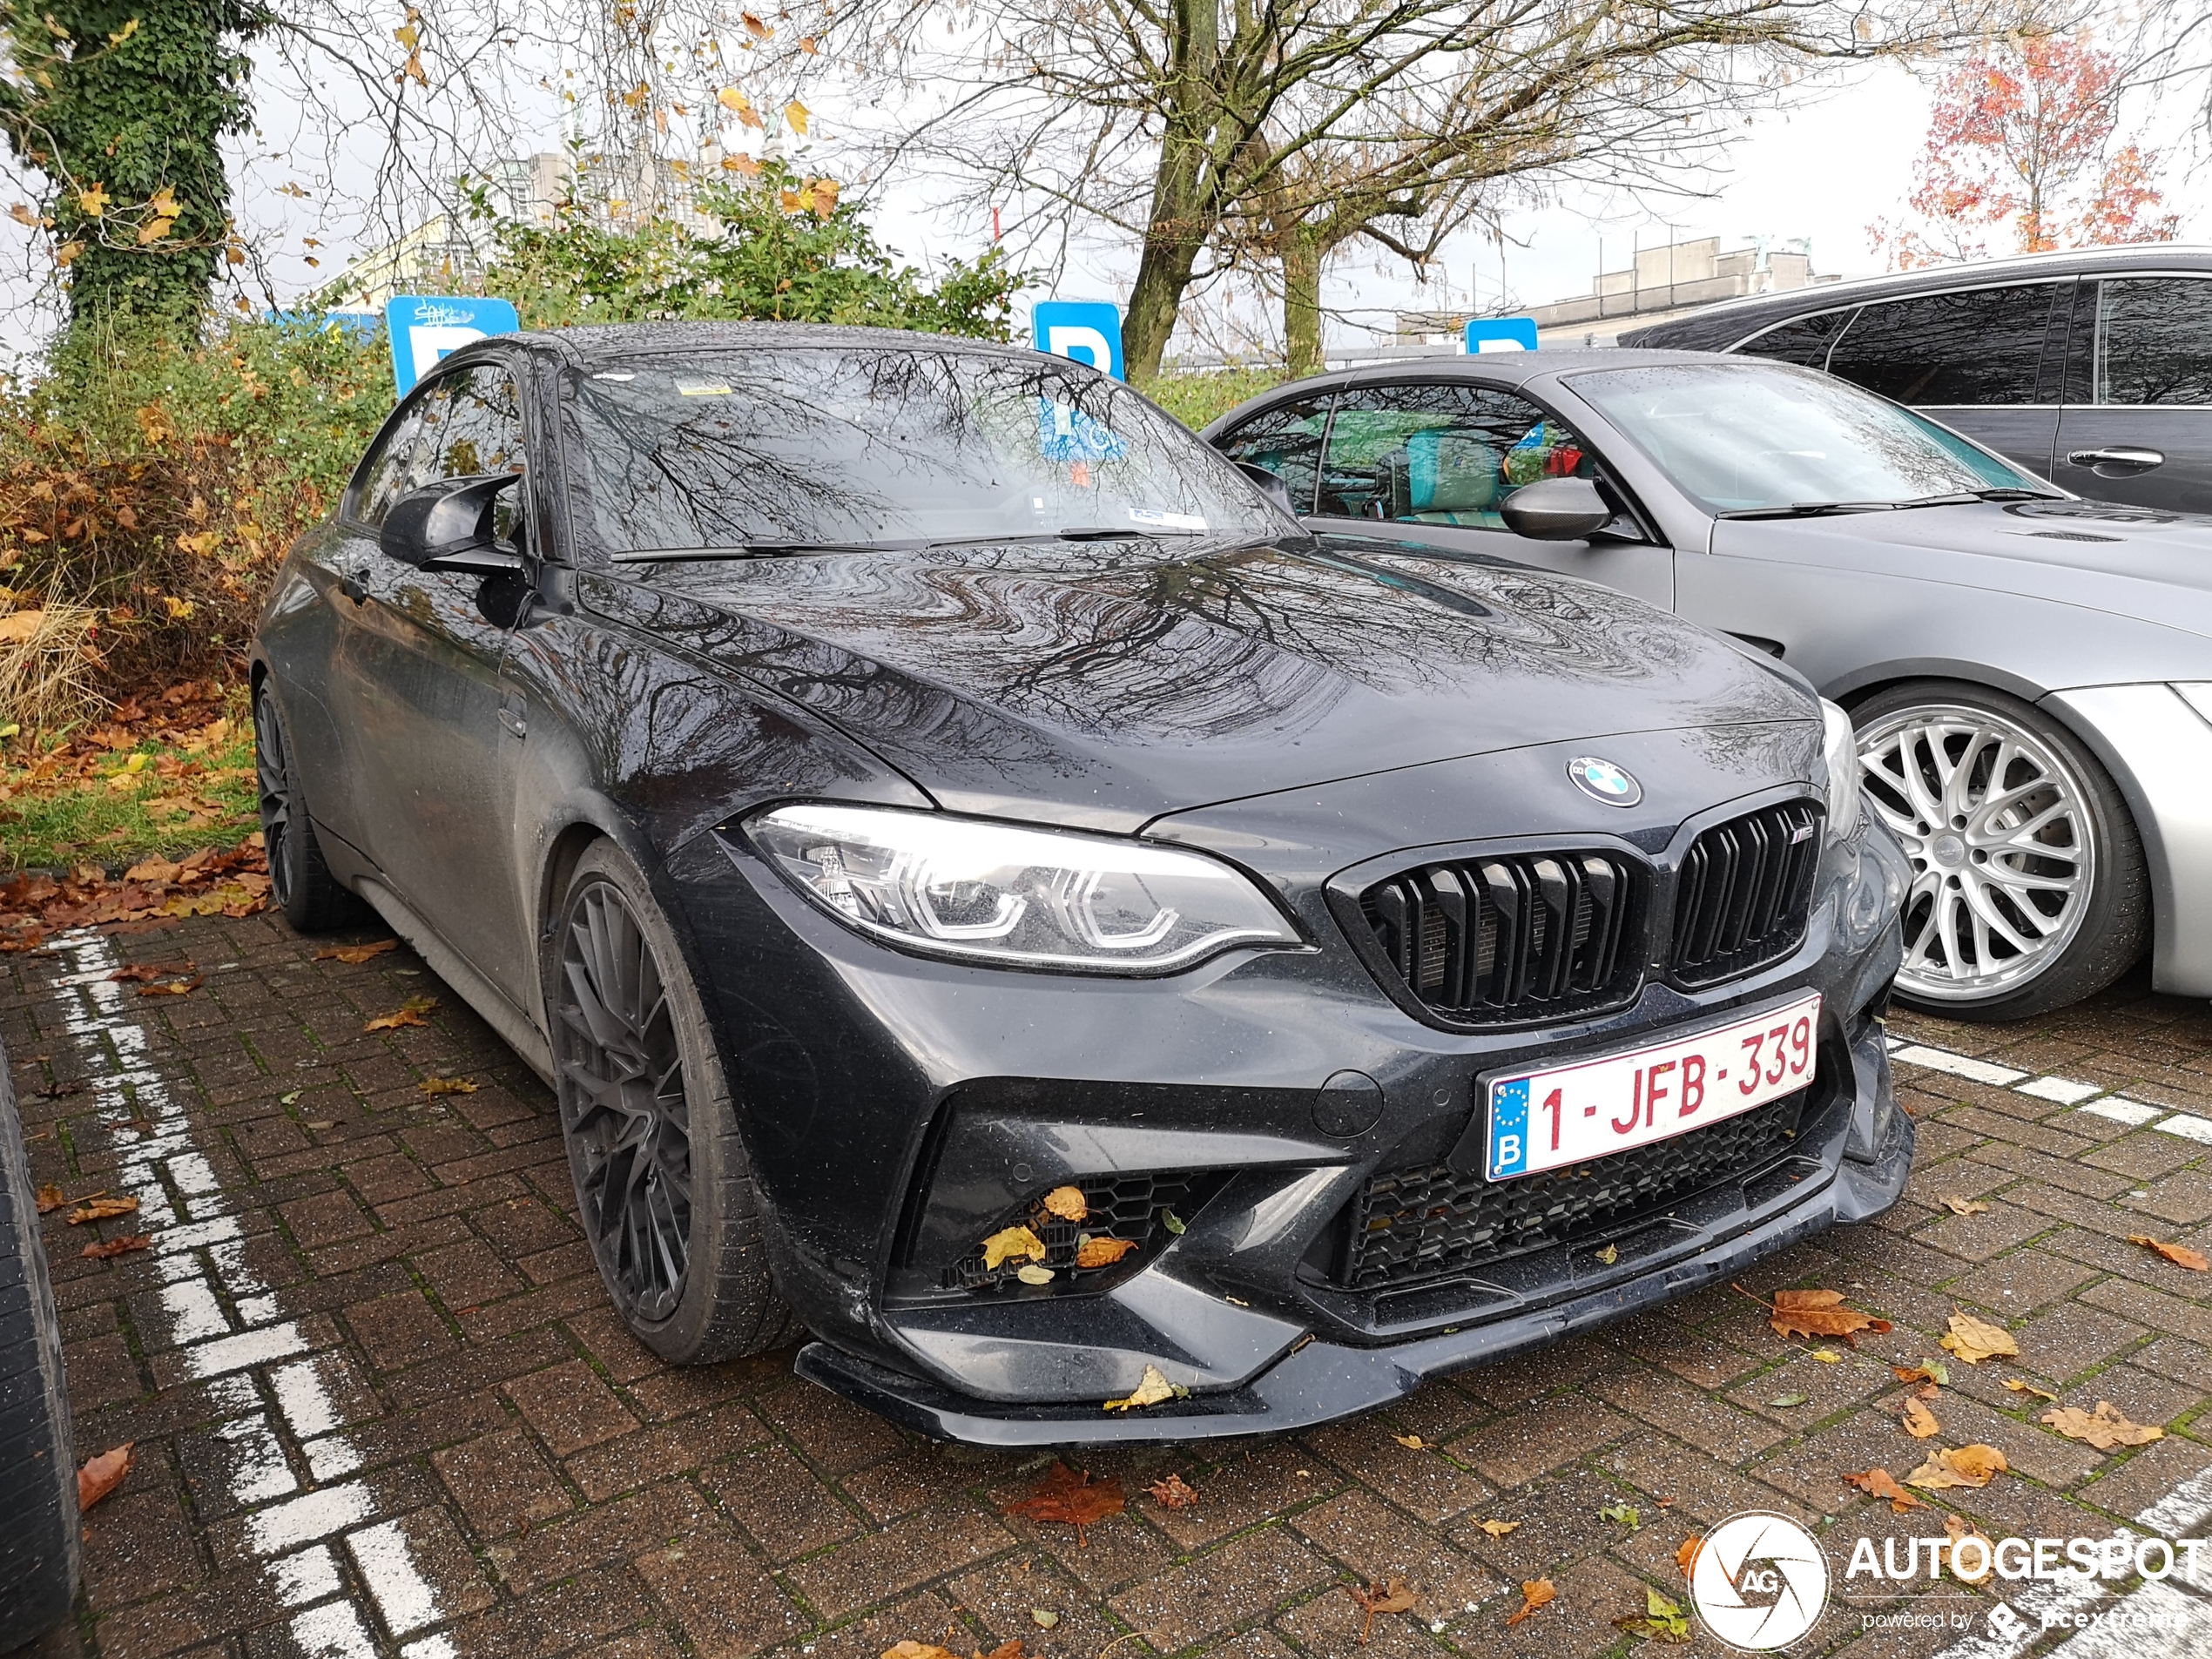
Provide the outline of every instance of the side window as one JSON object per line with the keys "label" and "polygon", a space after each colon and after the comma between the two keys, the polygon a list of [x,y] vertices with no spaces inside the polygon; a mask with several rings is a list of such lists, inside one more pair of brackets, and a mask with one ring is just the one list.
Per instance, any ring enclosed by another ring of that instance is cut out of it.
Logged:
{"label": "side window", "polygon": [[2038,382],[2055,298],[2068,293],[2068,285],[2039,282],[1871,303],[1862,307],[1831,351],[1827,371],[1901,403],[1941,407],[2028,404],[2037,401]]}
{"label": "side window", "polygon": [[1359,388],[1340,397],[1330,431],[1317,509],[1319,515],[1503,529],[1497,506],[1514,489],[1545,476],[1595,476],[1595,462],[1572,431],[1525,399],[1493,388],[1461,383],[1411,383]]}
{"label": "side window", "polygon": [[413,403],[388,428],[362,469],[349,517],[372,527],[380,527],[392,502],[428,480],[421,463],[425,404],[440,395],[435,388]]}
{"label": "side window", "polygon": [[2212,405],[2212,278],[2106,278],[2100,285],[2095,340],[2095,401],[2101,405]]}
{"label": "side window", "polygon": [[1831,348],[1854,312],[1848,309],[1796,318],[1777,325],[1730,348],[1736,353],[1761,356],[1816,369],[1825,369]]}
{"label": "side window", "polygon": [[1301,513],[1311,509],[1318,475],[1324,435],[1327,423],[1330,397],[1325,394],[1278,404],[1243,423],[1217,441],[1217,446],[1231,460],[1257,465],[1283,478]]}
{"label": "side window", "polygon": [[[482,364],[441,380],[433,400],[425,404],[421,451],[425,482],[486,474],[524,471],[523,427],[517,393],[507,369]],[[520,486],[502,493],[494,512],[496,534],[509,541],[516,540],[523,504]]]}

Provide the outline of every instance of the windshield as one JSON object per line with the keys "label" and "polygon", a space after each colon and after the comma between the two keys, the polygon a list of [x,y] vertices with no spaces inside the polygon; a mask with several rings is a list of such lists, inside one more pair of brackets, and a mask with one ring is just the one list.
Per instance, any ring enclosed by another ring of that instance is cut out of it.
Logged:
{"label": "windshield", "polygon": [[604,550],[617,559],[728,551],[1077,535],[1268,536],[1288,528],[1236,471],[1191,434],[1116,382],[1082,368],[1047,360],[916,347],[749,349],[629,359],[569,377],[569,430],[590,497],[588,518]]}
{"label": "windshield", "polygon": [[1649,455],[1679,487],[1714,513],[1824,502],[1899,502],[1997,489],[2048,492],[2048,486],[1905,409],[1823,374],[1779,365],[1716,362],[1605,370],[1575,375],[1568,383]]}

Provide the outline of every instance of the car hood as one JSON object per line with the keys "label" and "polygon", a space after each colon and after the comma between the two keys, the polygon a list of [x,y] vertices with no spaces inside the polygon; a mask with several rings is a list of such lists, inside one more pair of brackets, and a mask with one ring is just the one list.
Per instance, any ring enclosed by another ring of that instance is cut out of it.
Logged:
{"label": "car hood", "polygon": [[2082,500],[2047,500],[1845,514],[1807,519],[1716,521],[1712,550],[1738,556],[1777,556],[1900,577],[2032,597],[2212,638],[2212,517]]}
{"label": "car hood", "polygon": [[1518,747],[1613,734],[1816,719],[1812,699],[1786,670],[1656,609],[1608,590],[1507,563],[1398,543],[1297,540],[1274,545],[1131,542],[1022,543],[661,564],[584,582],[584,600],[813,708],[895,765],[949,809],[1130,831],[1163,813],[1291,787]]}

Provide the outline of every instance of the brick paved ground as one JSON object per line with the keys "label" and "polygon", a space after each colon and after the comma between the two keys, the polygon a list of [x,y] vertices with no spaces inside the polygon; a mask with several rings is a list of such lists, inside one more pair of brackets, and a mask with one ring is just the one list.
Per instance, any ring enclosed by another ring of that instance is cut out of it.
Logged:
{"label": "brick paved ground", "polygon": [[[1642,1610],[1647,1583],[1680,1595],[1676,1544],[1725,1513],[1757,1507],[1808,1519],[1837,1551],[1855,1536],[1939,1532],[1944,1508],[1903,1518],[1840,1483],[1838,1472],[1880,1464],[1900,1476],[1931,1447],[1979,1440],[2005,1449],[2015,1472],[1951,1505],[1992,1534],[2105,1535],[2212,1465],[2212,1286],[2124,1240],[2136,1231],[2207,1244],[2212,1176],[2212,1010],[2130,990],[2024,1030],[1898,1021],[1899,1033],[2027,1073],[2079,1080],[2161,1108],[2092,1109],[1935,1070],[1905,1069],[1921,1150],[1907,1200],[1882,1224],[1831,1235],[1765,1265],[1750,1285],[1827,1285],[1897,1322],[1831,1365],[1771,1333],[1758,1306],[1723,1289],[1524,1362],[1437,1382],[1387,1416],[1199,1454],[1163,1451],[1092,1459],[1130,1488],[1178,1472],[1202,1501],[1170,1513],[1142,1495],[1088,1539],[1001,1515],[1037,1464],[917,1441],[790,1377],[787,1355],[688,1373],[660,1366],[610,1318],[578,1232],[548,1098],[521,1065],[405,951],[345,966],[265,918],[207,921],[1,962],[0,1014],[41,1181],[139,1191],[158,1250],[105,1264],[80,1259],[81,1232],[48,1217],[81,1453],[136,1440],[140,1457],[124,1489],[90,1514],[83,1616],[39,1654],[442,1656],[876,1654],[904,1636],[985,1649],[1017,1635],[1046,1656],[1352,1653],[1359,1620],[1344,1583],[1403,1575],[1419,1605],[1376,1620],[1372,1654],[1591,1654],[1636,1645],[1610,1622]],[[1952,1369],[1931,1443],[1902,1433],[1901,1388],[1884,1362],[1930,1357],[1954,1306],[2013,1328],[2022,1361]],[[2107,1455],[2040,1428],[2007,1376],[2168,1429],[2164,1441]],[[1859,1614],[1887,1604],[1861,1581],[1808,1645],[1873,1658],[1939,1650],[1956,1630],[1861,1631]],[[149,998],[105,979],[118,961],[184,959],[209,975],[190,995]],[[420,992],[443,999],[428,1028],[364,1035],[363,1021]],[[1503,1621],[1539,1575],[1555,1581],[1558,1601],[1514,1630]],[[2132,1655],[2212,1650],[2202,1629],[2134,1642]],[[1981,1616],[1991,1600],[1947,1584],[1921,1608]],[[471,1076],[478,1092],[427,1099],[421,1078]],[[1599,1513],[1622,1500],[1640,1511],[1636,1528]],[[2178,1594],[2180,1612],[2212,1621],[2212,1603]],[[1943,1197],[1984,1200],[1986,1212],[1953,1215]]]}

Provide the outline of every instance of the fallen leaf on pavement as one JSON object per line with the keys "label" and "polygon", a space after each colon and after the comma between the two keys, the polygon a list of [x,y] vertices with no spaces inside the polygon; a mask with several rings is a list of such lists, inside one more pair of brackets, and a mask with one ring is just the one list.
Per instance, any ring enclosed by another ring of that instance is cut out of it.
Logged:
{"label": "fallen leaf on pavement", "polygon": [[1686,1538],[1677,1548],[1675,1558],[1679,1568],[1687,1575],[1692,1570],[1703,1544],[1703,1535],[1693,1534]]}
{"label": "fallen leaf on pavement", "polygon": [[1615,1504],[1602,1507],[1599,1512],[1602,1518],[1634,1529],[1640,1527],[1641,1518],[1637,1507],[1617,1501]]}
{"label": "fallen leaf on pavement", "polygon": [[134,1455],[134,1443],[127,1442],[86,1461],[78,1472],[79,1511],[87,1510],[120,1486],[129,1472]]}
{"label": "fallen leaf on pavement", "polygon": [[1096,1268],[1112,1264],[1139,1247],[1135,1241],[1095,1236],[1086,1240],[1078,1248],[1074,1264],[1079,1268]]}
{"label": "fallen leaf on pavement", "polygon": [[347,964],[359,964],[396,948],[399,943],[396,938],[388,938],[371,944],[335,947],[317,951],[313,960],[320,961],[333,960]]}
{"label": "fallen leaf on pavement", "polygon": [[1419,1434],[1394,1434],[1391,1437],[1399,1444],[1409,1449],[1416,1451],[1427,1448],[1428,1444]]}
{"label": "fallen leaf on pavement", "polygon": [[1653,1640],[1669,1645],[1683,1645],[1690,1640],[1687,1616],[1681,1606],[1652,1588],[1646,1586],[1647,1608],[1644,1615],[1617,1618],[1612,1622],[1615,1628],[1646,1640]]}
{"label": "fallen leaf on pavement", "polygon": [[1906,1484],[1925,1489],[1941,1490],[1961,1487],[1985,1487],[1996,1473],[2007,1471],[2009,1467],[2002,1451],[1983,1444],[1972,1444],[1957,1448],[1941,1450],[1907,1476]]}
{"label": "fallen leaf on pavement", "polygon": [[1175,1388],[1157,1367],[1148,1363],[1136,1389],[1128,1397],[1105,1401],[1103,1408],[1110,1411],[1123,1411],[1157,1404],[1174,1397]]}
{"label": "fallen leaf on pavement", "polygon": [[992,1235],[984,1241],[984,1263],[986,1270],[995,1270],[1009,1260],[1019,1258],[1040,1261],[1047,1255],[1043,1242],[1026,1225],[1017,1225]]}
{"label": "fallen leaf on pavement", "polygon": [[2204,1272],[2210,1265],[2205,1254],[2188,1246],[2160,1240],[2150,1235],[2128,1235],[2128,1242],[2149,1249],[2169,1262],[2188,1271]]}
{"label": "fallen leaf on pavement", "polygon": [[2108,1400],[2100,1399],[2094,1413],[2075,1407],[2055,1407],[2041,1414],[2039,1420],[2065,1437],[2086,1442],[2099,1450],[2110,1451],[2118,1446],[2141,1446],[2164,1438],[2163,1428],[2134,1424],[2113,1407]]}
{"label": "fallen leaf on pavement", "polygon": [[1923,1501],[1904,1489],[1885,1468],[1876,1467],[1861,1472],[1843,1474],[1841,1479],[1874,1497],[1889,1500],[1894,1513],[1902,1514],[1912,1508],[1925,1507]]}
{"label": "fallen leaf on pavement", "polygon": [[[908,1639],[883,1652],[880,1659],[962,1659],[962,1656],[937,1643],[926,1643]],[[1022,1640],[1015,1638],[986,1654],[973,1650],[968,1659],[1027,1659],[1027,1651]]]}
{"label": "fallen leaf on pavement", "polygon": [[1949,1385],[1948,1370],[1940,1362],[1924,1359],[1915,1366],[1892,1366],[1893,1373],[1901,1383],[1924,1382],[1939,1385]]}
{"label": "fallen leaf on pavement", "polygon": [[152,1241],[150,1235],[123,1235],[107,1241],[85,1246],[80,1253],[83,1258],[97,1259],[109,1259],[128,1253],[150,1248]]}
{"label": "fallen leaf on pavement", "polygon": [[153,964],[138,963],[125,964],[105,977],[109,982],[143,982],[158,979],[165,975],[192,973],[194,966],[190,961],[178,964]]}
{"label": "fallen leaf on pavement", "polygon": [[1505,1621],[1507,1628],[1514,1627],[1529,1618],[1537,1611],[1554,1600],[1557,1593],[1553,1581],[1547,1577],[1521,1582],[1524,1600],[1521,1607]]}
{"label": "fallen leaf on pavement", "polygon": [[1367,1644],[1373,1618],[1377,1613],[1393,1613],[1409,1610],[1415,1605],[1415,1594],[1399,1575],[1392,1575],[1385,1585],[1371,1585],[1364,1589],[1356,1585],[1346,1585],[1345,1588],[1362,1610],[1363,1616],[1359,1642],[1362,1647]]}
{"label": "fallen leaf on pavement", "polygon": [[1788,1394],[1776,1398],[1768,1402],[1770,1406],[1780,1409],[1791,1409],[1802,1406],[1809,1403],[1809,1396],[1802,1393]]}
{"label": "fallen leaf on pavement", "polygon": [[62,1207],[69,1202],[59,1185],[47,1184],[39,1187],[35,1195],[37,1211],[43,1215]]}
{"label": "fallen leaf on pavement", "polygon": [[[1993,1548],[1987,1535],[1959,1516],[1953,1514],[1946,1518],[1946,1532],[1953,1548],[1952,1558],[1947,1563],[1952,1575],[1964,1583],[1977,1588],[1989,1581],[1993,1565]],[[1984,1544],[1983,1566],[1978,1574],[1969,1575],[1959,1569],[1955,1561],[1955,1546],[1968,1536],[1978,1539]]]}
{"label": "fallen leaf on pavement", "polygon": [[1851,1341],[1859,1331],[1889,1332],[1890,1322],[1864,1312],[1842,1306],[1844,1293],[1827,1290],[1777,1291],[1770,1325],[1779,1336],[1839,1337]]}
{"label": "fallen leaf on pavement", "polygon": [[471,1079],[465,1077],[446,1077],[433,1076],[423,1080],[420,1086],[421,1091],[428,1097],[477,1092],[479,1086]]}
{"label": "fallen leaf on pavement", "polygon": [[1952,1195],[1944,1195],[1939,1202],[1953,1214],[1963,1217],[1988,1212],[1990,1205],[1985,1202]]}
{"label": "fallen leaf on pavement", "polygon": [[2008,1379],[2004,1381],[2003,1386],[2012,1392],[2032,1395],[2043,1399],[2054,1402],[2059,1399],[2058,1395],[2017,1379]]}
{"label": "fallen leaf on pavement", "polygon": [[1480,1529],[1493,1538],[1501,1538],[1521,1527],[1521,1522],[1492,1519],[1480,1522]]}
{"label": "fallen leaf on pavement", "polygon": [[1199,1500],[1199,1494],[1184,1480],[1179,1474],[1172,1474],[1153,1483],[1147,1490],[1163,1508],[1177,1509],[1196,1506]]}
{"label": "fallen leaf on pavement", "polygon": [[1002,1507],[1002,1513],[1048,1523],[1068,1524],[1076,1527],[1080,1546],[1087,1548],[1085,1528],[1124,1510],[1126,1499],[1119,1480],[1112,1477],[1094,1480],[1088,1472],[1071,1471],[1064,1463],[1056,1462],[1030,1494]]}
{"label": "fallen leaf on pavement", "polygon": [[1811,1350],[1811,1357],[1820,1363],[1833,1365],[1841,1363],[1843,1356],[1835,1351],[1824,1348]]}
{"label": "fallen leaf on pavement", "polygon": [[139,985],[138,993],[141,997],[159,996],[176,996],[186,995],[205,982],[205,974],[196,974],[188,979],[146,983]]}
{"label": "fallen leaf on pavement", "polygon": [[364,1024],[363,1030],[370,1033],[407,1027],[421,1027],[428,1024],[423,1016],[438,1007],[437,999],[425,995],[408,997],[400,1008],[391,1013],[372,1018]]}
{"label": "fallen leaf on pavement", "polygon": [[1061,1621],[1062,1616],[1057,1611],[1033,1608],[1030,1611],[1030,1618],[1039,1628],[1049,1629],[1056,1627]]}
{"label": "fallen leaf on pavement", "polygon": [[70,1225],[78,1225],[134,1213],[139,1209],[139,1200],[135,1197],[98,1197],[82,1202],[67,1217]]}
{"label": "fallen leaf on pavement", "polygon": [[1940,1433],[1941,1426],[1924,1404],[1917,1398],[1910,1398],[1905,1401],[1902,1421],[1906,1431],[1916,1439],[1931,1438]]}
{"label": "fallen leaf on pavement", "polygon": [[1082,1189],[1073,1185],[1063,1185],[1054,1189],[1045,1195],[1042,1204],[1047,1213],[1057,1218],[1071,1222],[1082,1222],[1089,1216],[1087,1201]]}
{"label": "fallen leaf on pavement", "polygon": [[1970,1365],[1994,1357],[2004,1356],[2019,1357],[2020,1350],[2014,1339],[2005,1330],[1963,1312],[1956,1312],[1948,1318],[1949,1333],[1939,1339],[1939,1345]]}

